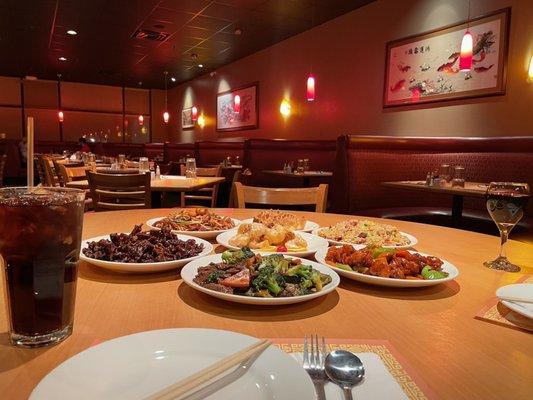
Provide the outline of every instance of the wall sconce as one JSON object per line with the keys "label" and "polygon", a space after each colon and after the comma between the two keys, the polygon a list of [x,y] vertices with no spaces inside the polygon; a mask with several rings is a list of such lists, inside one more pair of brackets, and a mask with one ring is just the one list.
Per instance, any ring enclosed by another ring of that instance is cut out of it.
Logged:
{"label": "wall sconce", "polygon": [[198,117],[197,122],[198,126],[202,129],[204,128],[205,124],[205,118],[203,114],[200,114]]}
{"label": "wall sconce", "polygon": [[529,82],[533,82],[533,55],[532,55],[530,60],[528,74],[528,78]]}
{"label": "wall sconce", "polygon": [[280,105],[280,106],[279,110],[283,117],[289,117],[291,113],[291,106],[290,102],[286,99],[283,99]]}

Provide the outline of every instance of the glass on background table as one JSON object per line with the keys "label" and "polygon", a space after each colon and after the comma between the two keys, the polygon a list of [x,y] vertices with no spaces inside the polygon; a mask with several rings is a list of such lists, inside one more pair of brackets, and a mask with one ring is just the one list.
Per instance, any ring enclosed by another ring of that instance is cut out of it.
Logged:
{"label": "glass on background table", "polygon": [[84,191],[76,189],[62,188],[32,188],[21,187],[0,189],[0,253],[3,260],[3,265],[10,341],[15,345],[25,347],[41,347],[59,342],[67,338],[72,332],[76,289],[76,285],[84,210]]}
{"label": "glass on background table", "polygon": [[495,260],[484,262],[485,267],[511,272],[516,272],[520,271],[520,267],[510,262],[506,257],[505,248],[510,233],[516,224],[521,220],[530,197],[530,192],[529,185],[525,183],[501,182],[491,182],[487,190],[487,209],[491,217],[496,224],[500,232],[501,242],[499,255]]}

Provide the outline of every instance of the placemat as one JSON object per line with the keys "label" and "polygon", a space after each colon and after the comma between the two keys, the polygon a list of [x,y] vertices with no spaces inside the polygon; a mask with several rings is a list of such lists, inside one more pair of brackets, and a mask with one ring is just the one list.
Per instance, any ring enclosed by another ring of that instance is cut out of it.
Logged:
{"label": "placemat", "polygon": [[[406,398],[413,400],[432,399],[436,398],[429,387],[420,377],[408,364],[406,360],[402,357],[388,341],[384,340],[361,340],[339,339],[326,339],[327,352],[337,349],[342,349],[350,351],[354,353],[373,353],[379,357],[388,371],[396,381],[405,394]],[[303,353],[303,339],[285,338],[283,339],[270,339],[271,342],[287,353]]]}
{"label": "placemat", "polygon": [[[498,298],[495,295],[475,316],[474,318],[518,330],[529,332],[533,332],[533,321],[526,317],[511,310],[500,302]],[[514,283],[533,283],[533,275],[525,275],[517,279]]]}

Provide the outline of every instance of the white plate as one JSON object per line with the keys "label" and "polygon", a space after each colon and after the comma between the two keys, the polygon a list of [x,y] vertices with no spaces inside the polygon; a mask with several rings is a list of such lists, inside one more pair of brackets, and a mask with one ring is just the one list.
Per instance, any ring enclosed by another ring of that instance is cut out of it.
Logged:
{"label": "white plate", "polygon": [[[401,245],[381,246],[387,248],[404,249],[408,249],[414,247],[418,242],[417,238],[410,234],[403,232],[399,233],[409,239],[409,244],[405,245]],[[354,246],[354,248],[359,249],[365,248],[368,245],[364,244],[357,244],[346,242],[338,241],[327,239],[331,245],[342,245],[346,244]],[[314,229],[311,233],[317,236],[323,237],[319,235],[319,231],[325,228],[317,228],[319,229]]]}
{"label": "white plate", "polygon": [[[312,221],[306,220],[306,222],[304,228],[300,230],[294,230],[297,232],[310,232],[314,230],[319,228],[321,226],[317,223]],[[253,223],[254,221],[253,217],[248,219],[240,221],[242,222],[240,223]]]}
{"label": "white plate", "polygon": [[[369,275],[364,274],[353,271],[348,271],[329,265],[325,260],[328,249],[320,249],[315,255],[316,260],[320,263],[331,268],[346,278],[358,281],[382,286],[397,287],[416,287],[431,286],[453,280],[459,275],[458,269],[452,264],[445,260],[443,260],[442,271],[449,273],[448,277],[442,279],[426,280],[414,280],[402,279],[388,278]],[[428,254],[419,253],[424,256]]]}
{"label": "white plate", "polygon": [[[92,400],[118,400],[143,399],[175,382],[187,377],[223,358],[248,346],[258,340],[252,337],[232,332],[208,329],[165,329],[144,332],[121,337],[96,345],[68,359],[43,378],[30,395],[30,400],[61,399]],[[240,377],[209,396],[200,398],[223,400],[265,399],[274,400],[313,399],[315,395],[313,384],[305,371],[294,359],[274,346],[270,346],[259,356],[248,370]]]}
{"label": "white plate", "polygon": [[240,295],[223,293],[202,287],[193,281],[197,274],[198,269],[211,263],[217,263],[222,262],[222,258],[221,254],[216,254],[194,260],[185,265],[181,271],[180,274],[185,283],[195,289],[220,299],[244,304],[265,305],[278,305],[298,303],[326,295],[334,290],[340,282],[339,276],[331,269],[315,262],[300,258],[287,256],[287,258],[296,259],[301,259],[303,263],[311,266],[322,273],[330,275],[333,281],[324,286],[320,292],[304,295],[292,297],[263,298],[257,297],[251,297]]}
{"label": "white plate", "polygon": [[[307,242],[307,250],[298,252],[285,252],[282,254],[301,257],[305,257],[313,254],[321,248],[328,248],[328,241],[325,239],[309,233],[299,231],[295,233]],[[218,243],[229,249],[236,250],[241,249],[238,247],[229,245],[229,240],[237,234],[237,228],[226,231],[218,235],[216,239]],[[262,254],[274,254],[279,252],[269,252],[253,249],[251,250],[256,251]]]}
{"label": "white plate", "polygon": [[213,245],[205,240],[191,236],[185,235],[175,235],[181,240],[185,241],[190,239],[194,240],[197,244],[202,244],[204,247],[203,251],[196,256],[187,258],[185,259],[152,263],[128,263],[99,260],[85,256],[83,253],[83,249],[87,247],[89,242],[98,241],[102,239],[109,239],[110,235],[101,236],[92,238],[82,241],[80,253],[80,259],[100,267],[114,271],[125,272],[133,272],[137,273],[156,272],[175,269],[197,258],[205,256],[211,253],[213,249]]}
{"label": "white plate", "polygon": [[[498,298],[505,297],[515,297],[526,298],[533,302],[533,284],[521,283],[523,284],[514,284],[508,285],[501,287],[496,291],[496,295]],[[500,300],[503,304],[512,310],[520,314],[529,318],[533,319],[533,303],[525,303],[516,301],[512,301]]]}
{"label": "white plate", "polygon": [[[189,235],[205,239],[213,239],[219,234],[226,231],[227,229],[223,230],[203,231],[184,231],[172,230],[172,233]],[[153,225],[157,222],[167,217],[159,217],[157,218],[153,218],[147,221],[146,220],[146,225],[152,229],[159,230],[161,229]],[[235,219],[231,218],[235,225],[235,227],[239,225],[242,221]],[[228,228],[233,229],[235,228]]]}

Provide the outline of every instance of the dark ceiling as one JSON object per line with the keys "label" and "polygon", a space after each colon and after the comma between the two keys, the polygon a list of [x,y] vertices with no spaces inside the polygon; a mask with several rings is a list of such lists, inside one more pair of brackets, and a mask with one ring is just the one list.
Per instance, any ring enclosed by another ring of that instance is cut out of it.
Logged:
{"label": "dark ceiling", "polygon": [[[0,0],[0,52],[2,56],[0,75],[17,76],[33,75],[40,79],[55,79],[60,72],[63,80],[106,84],[160,88],[164,85],[163,71],[169,70],[169,77],[175,77],[177,84],[236,60],[317,25],[371,2],[370,0],[93,0]],[[133,37],[138,28],[168,34],[163,41],[154,41]],[[65,32],[72,28],[79,33],[73,37]],[[234,34],[237,29],[243,30],[241,35]],[[60,61],[58,57],[66,57],[67,61]]]}

